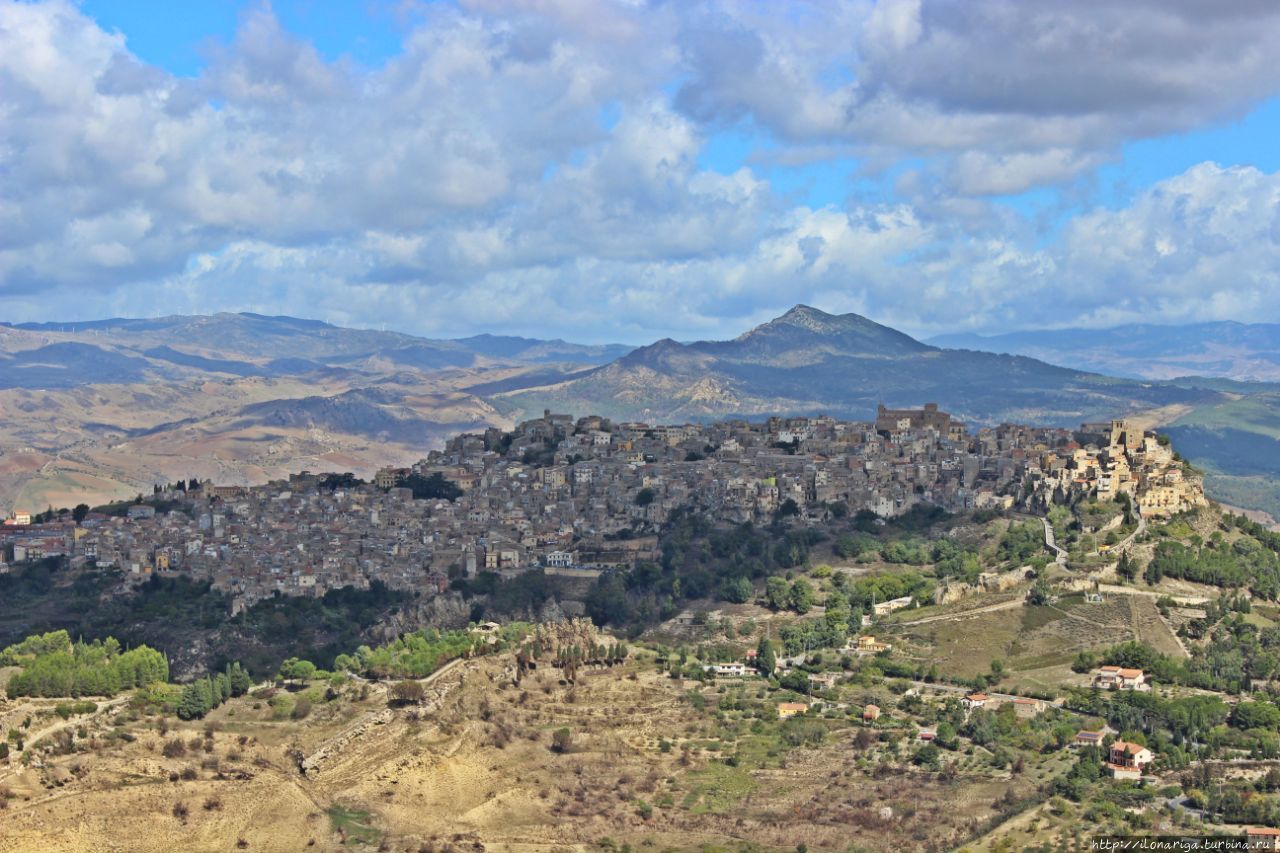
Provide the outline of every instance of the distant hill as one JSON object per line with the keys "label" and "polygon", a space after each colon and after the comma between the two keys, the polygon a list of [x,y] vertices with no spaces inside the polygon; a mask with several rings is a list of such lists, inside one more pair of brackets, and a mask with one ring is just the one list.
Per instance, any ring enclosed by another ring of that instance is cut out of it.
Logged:
{"label": "distant hill", "polygon": [[366,476],[381,465],[411,463],[456,431],[508,424],[507,415],[487,402],[490,394],[560,382],[625,355],[630,347],[487,335],[438,341],[397,332],[345,328],[320,321],[249,313],[221,313],[212,315],[42,323],[0,323],[0,516],[12,509],[103,502],[149,491],[152,485],[196,476],[226,483],[256,482],[304,469],[352,471]]}
{"label": "distant hill", "polygon": [[543,340],[520,337],[483,334],[467,338],[457,339],[453,342],[477,354],[497,359],[515,359],[522,362],[539,363],[575,362],[593,364],[603,364],[623,356],[632,350],[630,346],[619,344],[586,345],[567,342],[561,339]]}
{"label": "distant hill", "polygon": [[333,396],[311,396],[299,399],[275,400],[249,405],[239,411],[229,426],[237,431],[255,427],[266,429],[321,429],[342,434],[362,435],[411,446],[415,443],[425,443],[429,435],[442,425],[422,418],[414,409],[404,405],[402,395],[378,389],[356,389]]}
{"label": "distant hill", "polygon": [[966,333],[941,335],[928,340],[935,346],[1024,355],[1053,363],[1120,376],[1153,379],[1168,379],[1184,376],[1222,377],[1255,381],[1280,381],[1280,324],[1246,324],[1228,321],[1177,325],[1132,324],[1106,329],[1068,329],[1018,332],[987,336]]}
{"label": "distant hill", "polygon": [[[582,345],[564,341],[482,335],[456,340],[429,339],[397,332],[345,328],[314,320],[246,313],[213,314],[139,319],[119,318],[91,321],[0,324],[4,327],[60,343],[72,341],[110,353],[122,353],[151,362],[128,366],[118,361],[123,381],[133,381],[162,364],[236,376],[288,376],[305,366],[305,370],[367,368],[376,373],[389,366],[431,371],[443,369],[503,365],[600,365],[622,356],[631,348],[620,344]],[[105,361],[101,370],[83,373],[85,350],[42,348],[40,365],[50,370],[20,372],[6,380],[6,387],[62,387],[111,381]],[[0,356],[8,348],[0,337]]]}
{"label": "distant hill", "polygon": [[93,345],[71,342],[60,342],[12,353],[0,353],[0,388],[29,388],[60,389],[102,382],[139,382],[149,375],[151,366],[146,359]]}
{"label": "distant hill", "polygon": [[1028,357],[934,347],[856,314],[834,315],[802,305],[730,341],[705,341],[683,344],[667,339],[638,349],[612,363],[565,382],[498,395],[524,413],[549,407],[574,411],[599,411],[617,417],[669,421],[736,415],[824,413],[859,418],[870,418],[877,403],[912,405],[934,400],[960,417],[980,423],[1007,421],[1076,425],[1083,421],[1179,403],[1188,404],[1218,397],[1213,390],[1113,378],[1053,365]]}

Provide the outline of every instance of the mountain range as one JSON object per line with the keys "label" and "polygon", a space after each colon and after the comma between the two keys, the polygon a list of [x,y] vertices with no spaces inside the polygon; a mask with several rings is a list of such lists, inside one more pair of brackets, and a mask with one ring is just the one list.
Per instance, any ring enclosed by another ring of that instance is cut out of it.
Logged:
{"label": "mountain range", "polygon": [[[506,426],[545,409],[660,422],[818,413],[869,420],[878,403],[910,407],[930,400],[975,425],[1010,421],[1071,426],[1124,414],[1181,429],[1211,469],[1219,430],[1238,427],[1242,411],[1253,441],[1280,466],[1280,440],[1267,433],[1280,402],[1279,386],[1206,378],[1163,381],[1080,370],[1086,359],[1060,356],[1061,366],[1032,356],[926,343],[855,314],[834,315],[801,305],[730,340],[682,342],[666,339],[638,348],[487,335],[451,340],[428,339],[396,332],[344,328],[313,320],[245,314],[0,325],[0,507],[40,508],[129,496],[156,483],[195,476],[227,483],[257,482],[300,470],[348,470],[366,475],[383,464],[409,464],[449,434],[490,425]],[[1265,330],[1242,326],[1232,344],[1261,363],[1270,357]],[[1137,338],[1169,358],[1190,357],[1173,349],[1167,331],[1129,338],[1128,356],[1138,360]],[[1121,346],[1127,336],[1097,334],[1099,354]],[[1231,478],[1253,476],[1236,454],[1228,454]],[[1197,325],[1185,334],[1209,344],[1213,333]],[[1000,349],[996,338],[956,342]],[[1280,491],[1267,484],[1276,506],[1280,510]],[[1071,335],[1052,337],[1064,348]]]}
{"label": "mountain range", "polygon": [[396,332],[344,328],[319,321],[248,313],[222,313],[208,316],[175,316],[147,319],[119,318],[85,322],[0,324],[0,341],[6,328],[14,336],[24,332],[36,339],[57,337],[59,341],[16,351],[0,344],[1,387],[64,387],[141,378],[149,374],[168,379],[184,375],[176,367],[239,376],[287,376],[319,371],[372,369],[378,373],[390,366],[424,370],[501,364],[608,363],[631,350],[619,344],[591,345],[488,334],[453,340],[427,339]]}
{"label": "mountain range", "polygon": [[800,304],[783,315],[732,340],[679,343],[668,338],[635,350],[616,361],[558,383],[500,393],[497,399],[523,412],[552,408],[599,412],[621,418],[660,421],[702,419],[732,415],[810,414],[821,413],[866,419],[879,403],[907,406],[929,400],[976,424],[1009,421],[1070,425],[1134,411],[1199,402],[1217,393],[1200,388],[1115,378],[1053,365],[1033,358],[935,347],[855,314],[834,315]]}

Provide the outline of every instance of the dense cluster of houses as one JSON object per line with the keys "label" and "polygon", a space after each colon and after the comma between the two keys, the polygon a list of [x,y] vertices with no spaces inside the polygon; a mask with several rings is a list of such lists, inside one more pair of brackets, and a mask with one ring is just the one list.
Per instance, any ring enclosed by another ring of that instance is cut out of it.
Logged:
{"label": "dense cluster of houses", "polygon": [[[1116,421],[1093,443],[1068,430],[1007,425],[971,432],[932,403],[919,410],[879,409],[874,423],[810,417],[661,426],[548,413],[507,430],[460,434],[410,468],[380,470],[371,484],[307,473],[253,487],[208,485],[160,492],[158,501],[130,506],[125,514],[35,525],[19,512],[0,529],[5,564],[61,555],[123,570],[132,579],[179,572],[210,581],[242,606],[274,594],[317,595],[342,586],[364,587],[374,580],[402,589],[443,590],[451,577],[489,571],[510,575],[535,568],[585,577],[659,556],[657,532],[677,509],[687,507],[727,522],[766,521],[784,513],[800,524],[819,524],[832,513],[866,510],[887,518],[925,503],[956,511],[1065,500],[1082,493],[1130,493],[1147,512],[1170,511],[1203,501],[1197,481],[1185,478],[1167,446]],[[418,498],[405,482],[437,476],[461,490],[458,499]]]}
{"label": "dense cluster of houses", "polygon": [[1073,440],[1058,444],[1052,452],[1041,458],[1039,469],[1030,471],[1029,491],[1045,504],[1069,502],[1092,497],[1105,501],[1125,494],[1131,498],[1140,514],[1146,517],[1166,517],[1206,504],[1201,478],[1189,475],[1169,443],[1155,434],[1142,431],[1123,419],[1107,423],[1083,424],[1078,436],[1086,441]]}

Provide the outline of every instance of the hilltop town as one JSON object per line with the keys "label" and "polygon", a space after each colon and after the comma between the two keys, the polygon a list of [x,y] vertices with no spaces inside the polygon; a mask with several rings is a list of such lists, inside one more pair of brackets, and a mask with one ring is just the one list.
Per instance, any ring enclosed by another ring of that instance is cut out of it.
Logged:
{"label": "hilltop town", "polygon": [[719,521],[738,523],[786,519],[790,524],[815,526],[830,518],[865,512],[889,519],[926,504],[950,511],[1023,509],[1040,513],[1055,505],[1127,495],[1141,518],[1165,517],[1205,504],[1199,477],[1180,461],[1166,441],[1120,420],[1071,430],[1006,424],[973,432],[934,405],[912,410],[878,409],[875,421],[860,422],[814,417],[672,425],[612,422],[604,417],[546,413],[508,430],[458,434],[410,468],[380,470],[371,484],[347,475],[302,473],[252,488],[194,482],[158,487],[149,499],[86,514],[78,523],[67,514],[49,514],[36,525],[28,512],[17,512],[0,530],[5,567],[48,557],[66,557],[74,564],[119,569],[130,584],[175,573],[208,581],[231,596],[236,611],[275,594],[318,596],[331,589],[380,582],[393,589],[443,593],[452,579],[489,571],[510,577],[532,569],[584,578],[659,556],[657,533],[676,511],[687,508]]}

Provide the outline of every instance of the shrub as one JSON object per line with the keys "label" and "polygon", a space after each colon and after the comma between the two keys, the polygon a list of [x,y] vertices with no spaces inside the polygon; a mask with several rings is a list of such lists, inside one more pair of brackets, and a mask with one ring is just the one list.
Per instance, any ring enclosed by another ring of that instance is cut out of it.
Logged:
{"label": "shrub", "polygon": [[391,689],[391,696],[393,704],[404,705],[419,703],[425,694],[425,690],[419,682],[412,680],[402,680],[393,685]]}
{"label": "shrub", "polygon": [[569,728],[563,727],[553,732],[551,746],[552,750],[558,753],[565,753],[569,751],[572,743],[572,734]]}

